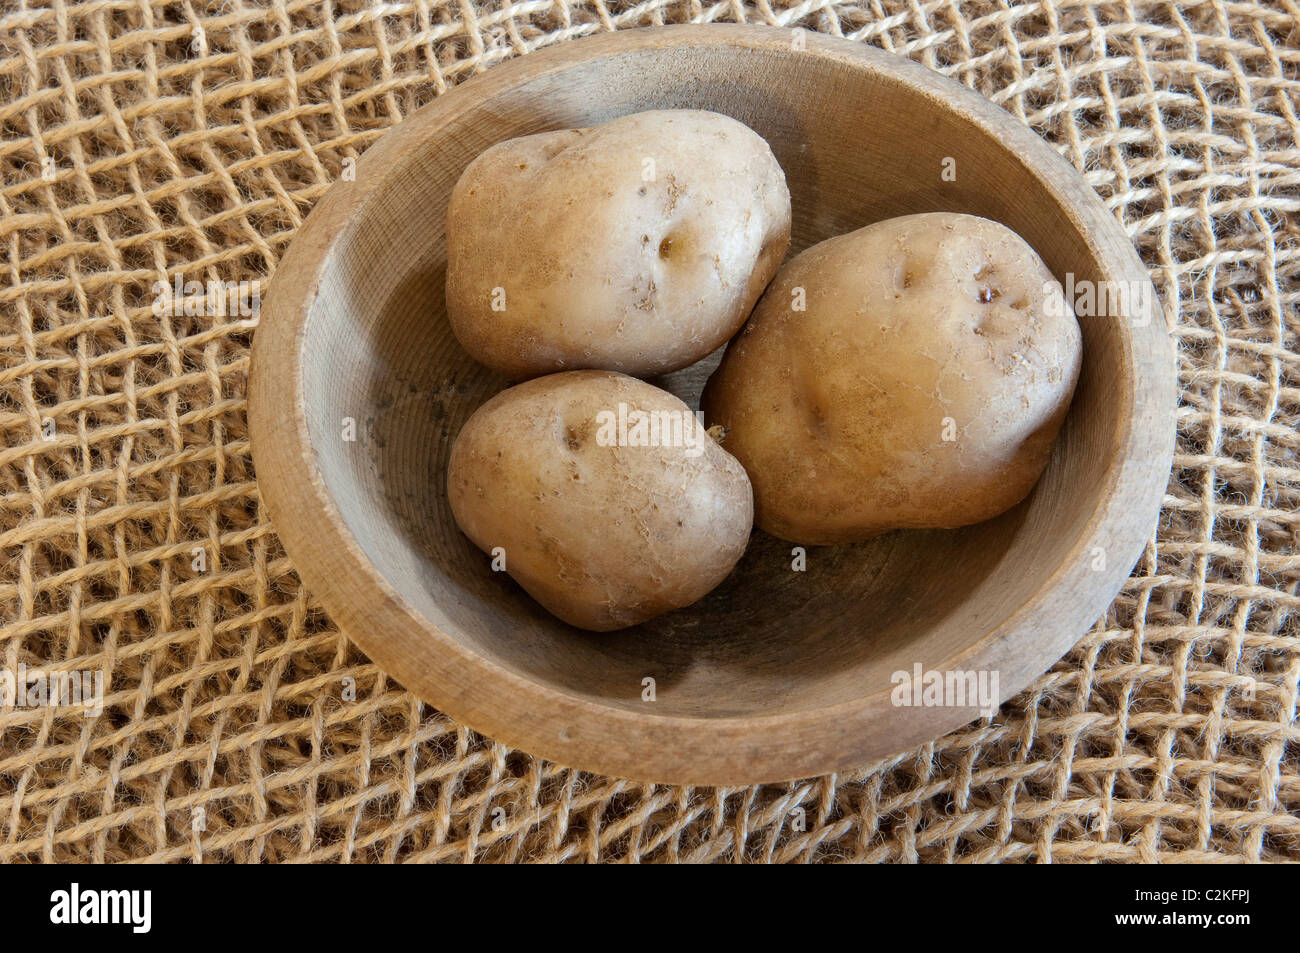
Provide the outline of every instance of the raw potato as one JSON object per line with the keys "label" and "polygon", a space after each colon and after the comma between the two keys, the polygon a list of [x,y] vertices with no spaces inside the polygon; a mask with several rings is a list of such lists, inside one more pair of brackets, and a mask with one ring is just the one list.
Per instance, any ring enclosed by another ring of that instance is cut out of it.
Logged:
{"label": "raw potato", "polygon": [[[506,555],[506,569],[529,594],[560,619],[586,629],[606,631],[630,626],[699,600],[726,577],[745,550],[752,526],[752,492],[741,465],[710,438],[687,406],[671,394],[639,380],[613,372],[579,371],[548,376],[512,387],[493,397],[471,416],[454,443],[449,461],[448,490],[453,515],[466,536],[487,553],[500,546]],[[636,412],[659,413],[660,435],[660,446],[630,445],[653,432]],[[624,445],[620,445],[619,406],[624,405]]]}
{"label": "raw potato", "polygon": [[888,220],[818,244],[792,259],[778,275],[707,385],[702,401],[707,423],[726,426],[725,448],[743,463],[754,486],[756,525],[781,538],[805,544],[852,543],[895,528],[958,527],[991,518],[1025,498],[1043,470],[1073,392],[1081,361],[1080,329],[1056,281],[1036,253],[1014,232],[995,222],[967,215],[929,213]]}
{"label": "raw potato", "polygon": [[647,377],[686,367],[714,351],[739,329],[787,253],[792,211],[784,174],[765,141],[742,123],[716,113],[692,110],[663,110],[631,114],[596,127],[544,133],[506,141],[487,149],[471,163],[453,189],[447,216],[448,267],[445,296],[452,329],[466,350],[479,361],[513,381],[561,370],[598,368]]}

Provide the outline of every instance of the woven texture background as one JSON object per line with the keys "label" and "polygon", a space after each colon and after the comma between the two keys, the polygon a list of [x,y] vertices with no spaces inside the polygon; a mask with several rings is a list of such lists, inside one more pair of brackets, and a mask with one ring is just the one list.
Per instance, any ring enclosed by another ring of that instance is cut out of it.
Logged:
{"label": "woven texture background", "polygon": [[[0,709],[0,860],[936,860],[1300,860],[1300,732],[1295,721],[1300,670],[1300,459],[1300,4],[1235,2],[870,0],[748,3],[455,0],[293,2],[114,0],[40,4],[0,1],[0,663],[107,672],[107,705],[98,719],[43,709]],[[245,396],[251,329],[230,318],[154,316],[150,288],[156,280],[267,280],[308,211],[352,158],[414,109],[477,72],[519,54],[601,31],[688,20],[763,22],[835,33],[911,57],[974,88],[1027,122],[1086,175],[1135,241],[1176,325],[1182,389],[1177,457],[1157,533],[1117,601],[1074,651],[994,718],[859,773],[742,790],[640,785],[560,768],[484,739],[405,693],[344,639],[301,584],[260,503],[249,451]],[[345,677],[356,679],[356,701],[342,700]],[[193,569],[194,547],[205,549],[206,571]]]}

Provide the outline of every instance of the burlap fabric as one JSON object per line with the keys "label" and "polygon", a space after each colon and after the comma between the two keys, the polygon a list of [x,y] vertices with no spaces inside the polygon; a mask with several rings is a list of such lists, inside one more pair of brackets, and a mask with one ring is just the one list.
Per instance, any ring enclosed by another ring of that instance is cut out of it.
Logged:
{"label": "burlap fabric", "polygon": [[[874,0],[799,3],[407,0],[387,3],[116,0],[43,4],[0,0],[0,544],[0,658],[10,671],[20,664],[107,673],[106,707],[98,719],[41,708],[0,710],[0,859],[51,860],[692,860],[1275,860],[1300,858],[1300,733],[1297,729],[1300,333],[1300,7],[1295,3]],[[415,108],[501,60],[600,31],[688,20],[763,22],[829,32],[909,56],[976,89],[1035,128],[1087,176],[1134,239],[1176,324],[1182,390],[1177,456],[1157,534],[1113,607],[1069,656],[992,719],[857,774],[739,790],[650,786],[566,770],[496,744],[449,720],[394,684],[340,634],[301,585],[261,506],[249,453],[245,398],[251,330],[237,319],[153,314],[154,281],[267,279],[298,227],[344,165]]]}

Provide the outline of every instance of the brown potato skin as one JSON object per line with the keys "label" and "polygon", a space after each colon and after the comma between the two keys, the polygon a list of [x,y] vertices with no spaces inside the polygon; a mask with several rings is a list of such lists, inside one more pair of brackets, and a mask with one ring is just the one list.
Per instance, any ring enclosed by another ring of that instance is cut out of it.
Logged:
{"label": "brown potato skin", "polygon": [[[998,223],[968,215],[929,213],[887,220],[815,245],[784,265],[705,387],[702,403],[708,424],[726,427],[725,447],[745,466],[754,487],[756,525],[779,538],[806,544],[846,544],[899,528],[953,528],[999,515],[1028,495],[1044,468],[1076,384],[1081,361],[1081,335],[1075,317],[1046,265],[1018,235]],[[793,310],[798,288],[804,289],[806,311]],[[952,418],[953,441],[944,441],[944,418]]]}
{"label": "brown potato skin", "polygon": [[[597,127],[551,132],[504,141],[486,150],[467,167],[452,192],[447,215],[447,310],[454,333],[473,358],[513,381],[570,369],[599,368],[647,377],[686,367],[716,350],[739,329],[787,253],[792,212],[784,174],[765,141],[742,123],[716,113],[694,110],[658,110],[627,115]],[[646,159],[653,160],[653,181],[645,181]],[[504,301],[494,300],[494,288],[504,291]]]}
{"label": "brown potato skin", "polygon": [[604,632],[634,625],[702,598],[729,574],[746,549],[752,526],[753,504],[749,480],[740,464],[700,429],[699,454],[691,457],[682,446],[602,446],[598,414],[625,403],[630,410],[688,412],[687,406],[669,393],[637,379],[606,371],[575,371],[535,379],[498,393],[471,416],[453,444],[448,469],[448,497],[455,520],[472,542],[486,553],[503,546],[509,574],[551,613],[574,626]]}

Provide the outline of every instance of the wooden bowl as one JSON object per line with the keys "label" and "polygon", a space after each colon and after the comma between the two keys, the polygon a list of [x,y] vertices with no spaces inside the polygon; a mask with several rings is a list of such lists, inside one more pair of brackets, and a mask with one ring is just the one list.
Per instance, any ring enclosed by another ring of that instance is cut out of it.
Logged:
{"label": "wooden bowl", "polygon": [[[703,601],[633,629],[599,635],[570,628],[545,612],[458,531],[446,503],[445,472],[450,445],[469,414],[506,383],[476,364],[456,343],[444,314],[444,216],[450,189],[471,159],[499,139],[600,123],[640,109],[683,107],[717,110],[745,122],[768,140],[788,177],[795,213],[792,251],[883,218],[934,209],[969,212],[1001,221],[1028,239],[1059,278],[1151,286],[1130,241],[1081,177],[1025,126],[975,93],[912,62],[850,42],[781,29],[743,26],[677,26],[600,35],[513,60],[455,89],[387,132],[319,203],[283,259],[262,308],[252,359],[250,413],[256,472],[276,529],[305,581],[338,624],[379,666],[420,697],[489,736],[563,764],[628,778],[674,783],[747,784],[837,772],[924,743],[979,716],[977,707],[904,707],[893,704],[896,672],[997,672],[998,702],[1021,689],[1063,655],[1106,609],[1150,537],[1171,464],[1175,381],[1169,337],[1153,302],[1130,301],[1120,314],[1083,318],[1083,376],[1050,465],[1028,501],[999,518],[961,531],[896,532],[855,546],[810,548],[805,572],[792,571],[792,547],[758,531],[733,576]],[[717,357],[662,381],[693,404]],[[946,159],[954,159],[955,182],[940,176]]]}

